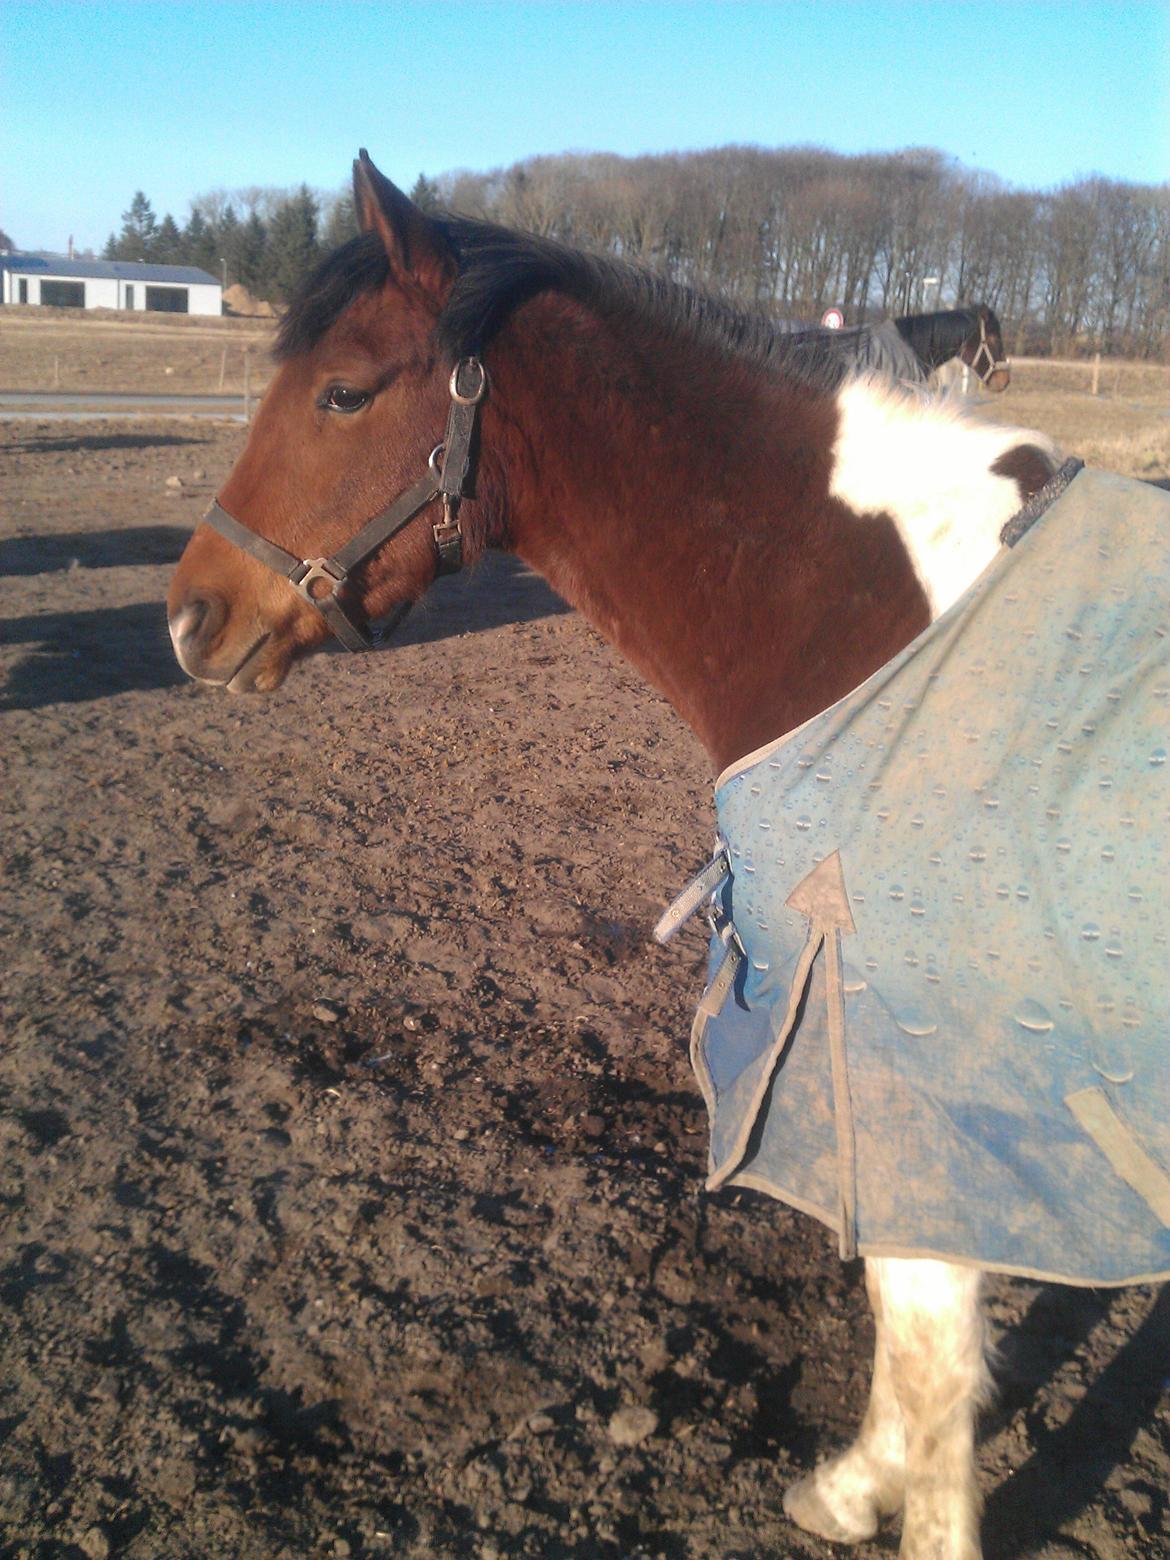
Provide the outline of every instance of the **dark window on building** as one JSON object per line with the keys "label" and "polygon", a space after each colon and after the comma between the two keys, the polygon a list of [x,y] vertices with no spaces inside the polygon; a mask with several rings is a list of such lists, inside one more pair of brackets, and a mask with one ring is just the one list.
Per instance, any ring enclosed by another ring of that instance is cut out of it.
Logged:
{"label": "dark window on building", "polygon": [[61,307],[85,307],[85,287],[83,282],[74,282],[43,280],[41,284],[41,303],[46,306]]}
{"label": "dark window on building", "polygon": [[128,284],[125,289],[125,306],[129,311],[135,307],[134,300],[134,287]]}
{"label": "dark window on building", "polygon": [[18,281],[18,302],[24,304],[28,304],[28,283],[27,278],[20,278]]}
{"label": "dark window on building", "polygon": [[145,289],[145,306],[147,310],[183,313],[188,313],[188,293],[186,288],[166,287],[153,287],[148,285]]}

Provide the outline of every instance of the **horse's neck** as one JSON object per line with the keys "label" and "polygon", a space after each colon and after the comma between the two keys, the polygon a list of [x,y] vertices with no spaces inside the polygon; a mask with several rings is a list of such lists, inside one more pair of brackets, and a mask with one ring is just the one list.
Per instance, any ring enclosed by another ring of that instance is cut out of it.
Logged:
{"label": "horse's neck", "polygon": [[[533,303],[501,349],[484,436],[485,467],[507,513],[509,546],[541,573],[676,706],[720,767],[798,724],[848,692],[919,632],[954,590],[955,575],[974,575],[994,550],[1000,517],[965,531],[963,521],[989,504],[975,471],[985,451],[939,463],[945,475],[908,468],[923,463],[921,409],[852,384],[835,397],[769,378],[749,364],[704,360],[701,350],[668,343],[652,356],[605,332],[577,336],[578,359],[566,358],[563,307],[554,348],[548,334],[556,308]],[[950,529],[930,500],[941,484],[948,499],[963,498]],[[962,556],[958,564],[937,561],[940,527]],[[1016,508],[1015,483],[994,480],[1013,494],[1001,518]],[[962,441],[953,419],[943,421],[955,447]],[[963,470],[972,491],[960,494]]]}
{"label": "horse's neck", "polygon": [[978,319],[958,310],[938,314],[905,316],[894,321],[898,331],[927,367],[933,369],[948,361],[958,353],[963,344],[978,328]]}

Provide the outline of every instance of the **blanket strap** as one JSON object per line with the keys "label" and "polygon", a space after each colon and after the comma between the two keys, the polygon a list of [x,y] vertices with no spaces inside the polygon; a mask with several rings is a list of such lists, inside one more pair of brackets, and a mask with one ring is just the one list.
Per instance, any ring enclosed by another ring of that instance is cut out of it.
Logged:
{"label": "blanket strap", "polygon": [[689,917],[718,892],[731,875],[730,861],[725,846],[720,842],[712,861],[690,881],[671,903],[660,918],[653,931],[654,940],[661,945],[668,945]]}

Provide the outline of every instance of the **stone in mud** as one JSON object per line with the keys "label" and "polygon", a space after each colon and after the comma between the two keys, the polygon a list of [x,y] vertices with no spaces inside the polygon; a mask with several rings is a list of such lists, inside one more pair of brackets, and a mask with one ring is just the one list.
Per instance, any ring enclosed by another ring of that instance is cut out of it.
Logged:
{"label": "stone in mud", "polygon": [[609,1439],[617,1446],[636,1446],[654,1433],[658,1425],[658,1415],[652,1410],[640,1407],[626,1407],[616,1411],[611,1417],[607,1428]]}

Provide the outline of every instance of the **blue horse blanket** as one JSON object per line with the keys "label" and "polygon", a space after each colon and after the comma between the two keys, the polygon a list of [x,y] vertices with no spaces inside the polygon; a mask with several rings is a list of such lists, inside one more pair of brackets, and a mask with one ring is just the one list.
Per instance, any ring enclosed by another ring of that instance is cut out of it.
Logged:
{"label": "blue horse blanket", "polygon": [[749,756],[720,777],[715,797],[724,859],[704,888],[720,877],[708,988],[692,1032],[692,1059],[710,1111],[710,1184],[757,1187],[819,1218],[839,1233],[843,1254],[937,1256],[1035,1277],[1101,1285],[1170,1277],[1170,1025],[1167,882],[1170,865],[1170,495],[1140,483],[1085,469],[949,611],[853,693],[771,747]]}

